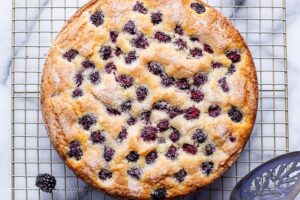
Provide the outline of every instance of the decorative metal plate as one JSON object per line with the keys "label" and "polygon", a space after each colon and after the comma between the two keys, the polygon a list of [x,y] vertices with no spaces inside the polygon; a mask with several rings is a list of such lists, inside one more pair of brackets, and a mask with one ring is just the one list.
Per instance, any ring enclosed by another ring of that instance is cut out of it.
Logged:
{"label": "decorative metal plate", "polygon": [[235,187],[231,194],[230,200],[293,200],[297,195],[300,191],[300,152],[293,152],[275,158],[263,164],[252,171],[241,180]]}

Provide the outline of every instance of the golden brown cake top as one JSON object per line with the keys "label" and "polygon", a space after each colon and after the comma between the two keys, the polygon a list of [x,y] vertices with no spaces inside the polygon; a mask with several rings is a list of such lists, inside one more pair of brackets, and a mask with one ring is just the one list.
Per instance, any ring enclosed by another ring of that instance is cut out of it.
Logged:
{"label": "golden brown cake top", "polygon": [[146,199],[163,199],[183,195],[209,184],[223,173],[235,160],[246,143],[254,123],[257,105],[257,84],[254,65],[249,51],[241,36],[227,19],[214,9],[201,1],[181,0],[93,0],[77,12],[67,23],[53,44],[45,64],[42,86],[42,105],[44,117],[50,138],[57,151],[75,173],[91,185],[110,194],[129,198]]}

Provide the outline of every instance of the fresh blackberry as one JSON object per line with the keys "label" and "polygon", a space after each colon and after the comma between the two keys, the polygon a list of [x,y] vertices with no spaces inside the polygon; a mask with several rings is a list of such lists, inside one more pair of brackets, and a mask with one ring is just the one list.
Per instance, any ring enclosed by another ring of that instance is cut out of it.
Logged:
{"label": "fresh blackberry", "polygon": [[38,176],[36,178],[36,183],[35,181],[36,186],[44,192],[50,193],[54,190],[56,185],[56,181],[55,177],[47,173],[43,173],[45,174],[38,174]]}

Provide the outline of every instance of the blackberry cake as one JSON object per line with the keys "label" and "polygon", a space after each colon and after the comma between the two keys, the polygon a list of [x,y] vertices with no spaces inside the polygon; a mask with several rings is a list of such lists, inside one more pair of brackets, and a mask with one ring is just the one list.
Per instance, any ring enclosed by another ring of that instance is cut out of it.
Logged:
{"label": "blackberry cake", "polygon": [[43,75],[41,93],[41,101],[44,118],[48,133],[54,147],[65,162],[76,175],[97,189],[111,195],[131,199],[167,199],[184,195],[206,186],[219,177],[238,157],[249,137],[255,120],[258,96],[256,75],[254,63],[248,48],[240,34],[226,18],[216,10],[200,0],[92,0],[78,11],[66,24],[56,39],[46,59]]}

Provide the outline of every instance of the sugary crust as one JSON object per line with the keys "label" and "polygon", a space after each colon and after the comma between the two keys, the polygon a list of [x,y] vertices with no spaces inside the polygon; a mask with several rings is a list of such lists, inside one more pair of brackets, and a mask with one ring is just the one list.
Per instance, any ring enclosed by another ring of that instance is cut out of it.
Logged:
{"label": "sugary crust", "polygon": [[[100,123],[105,124],[104,128],[110,128],[113,136],[122,128],[124,121],[121,117],[112,118],[103,112],[97,105],[98,100],[94,97],[95,91],[88,86],[84,89],[92,92],[76,100],[72,100],[69,91],[74,87],[72,82],[74,71],[79,69],[78,65],[82,60],[74,59],[75,65],[62,58],[62,53],[71,48],[76,48],[81,56],[89,58],[95,62],[96,66],[103,66],[103,63],[97,61],[93,53],[100,49],[94,45],[102,46],[110,37],[100,28],[96,28],[88,24],[89,15],[100,8],[105,15],[105,28],[121,30],[121,24],[123,25],[131,18],[130,13],[132,13],[123,1],[99,0],[92,0],[78,11],[66,24],[56,39],[49,53],[45,64],[41,88],[41,100],[43,116],[50,140],[61,157],[75,174],[95,188],[111,195],[132,199],[149,199],[153,189],[162,187],[167,189],[167,197],[172,198],[185,195],[210,184],[224,173],[228,167],[232,165],[240,154],[249,137],[255,121],[258,98],[258,92],[255,68],[251,54],[242,37],[230,22],[216,10],[203,2],[197,1],[206,7],[206,13],[199,15],[195,14],[189,7],[191,0],[147,0],[141,1],[148,7],[152,9],[158,9],[165,15],[164,30],[170,31],[178,23],[182,24],[184,31],[189,35],[195,35],[214,49],[218,61],[226,64],[230,61],[223,55],[227,50],[238,49],[242,52],[242,59],[236,66],[237,72],[231,76],[230,83],[233,88],[229,95],[223,95],[219,93],[210,94],[207,98],[213,103],[217,103],[227,111],[230,105],[239,106],[244,116],[243,122],[237,124],[232,122],[227,116],[223,115],[213,121],[204,122],[203,126],[217,133],[210,136],[220,149],[217,154],[208,159],[215,161],[216,168],[213,173],[208,176],[202,174],[199,169],[200,163],[206,159],[202,154],[195,157],[182,156],[179,161],[174,163],[167,159],[162,159],[153,167],[145,166],[143,178],[140,182],[124,176],[128,164],[122,160],[131,149],[135,149],[142,155],[157,147],[152,145],[141,146],[138,140],[132,139],[116,148],[122,149],[110,165],[115,177],[114,181],[101,182],[98,177],[99,167],[105,165],[101,159],[93,159],[101,156],[99,148],[91,147],[88,142],[89,138],[76,124],[78,119],[82,114],[96,110],[104,117]],[[141,55],[141,62],[146,62],[155,59],[159,61],[168,63],[166,70],[168,74],[176,78],[190,78],[198,72],[209,72],[211,58],[207,57],[199,62],[190,61],[184,62],[180,58],[172,60],[162,60],[167,57],[172,56],[174,52],[161,49],[158,45],[157,49],[149,49],[144,52],[145,56]],[[136,70],[132,72],[125,68],[119,67],[122,72],[129,73],[135,78],[143,75],[142,79],[137,78],[137,82],[149,85],[151,89],[158,87],[154,78],[150,77],[149,72]],[[163,94],[158,91],[157,96],[152,98],[154,102],[161,99],[160,94],[164,95],[164,100],[169,102],[173,105],[186,106],[191,104],[185,104],[186,97],[182,94],[178,99],[173,96],[173,90]],[[68,157],[68,145],[74,139],[80,141],[84,155],[80,161]],[[146,35],[152,35],[153,31],[144,16],[138,15],[135,19],[142,32]],[[171,175],[181,167],[184,167],[190,174],[183,183],[178,184],[173,180]],[[232,131],[236,132],[237,142],[231,146],[219,136],[225,134]],[[173,121],[179,127],[184,126],[186,131],[194,128],[192,123],[189,128],[182,124],[182,118]],[[125,41],[119,41],[123,51],[131,50]],[[115,99],[107,99],[108,103],[113,105]],[[204,88],[209,93],[215,86]],[[190,65],[199,67],[190,69]],[[123,10],[122,14],[114,13]],[[212,74],[218,78],[218,73]],[[218,102],[218,98],[225,99]]]}

